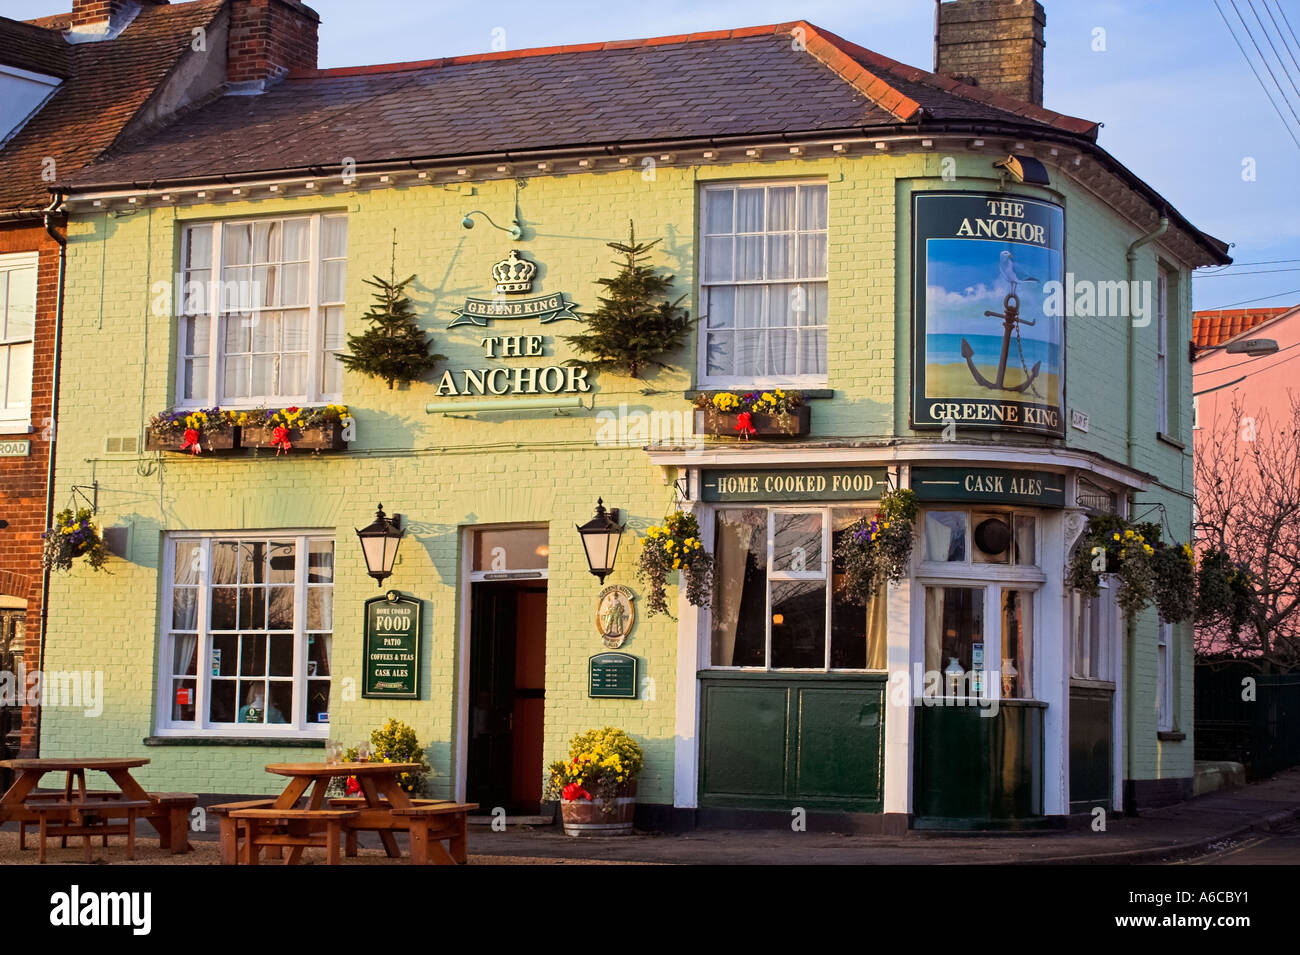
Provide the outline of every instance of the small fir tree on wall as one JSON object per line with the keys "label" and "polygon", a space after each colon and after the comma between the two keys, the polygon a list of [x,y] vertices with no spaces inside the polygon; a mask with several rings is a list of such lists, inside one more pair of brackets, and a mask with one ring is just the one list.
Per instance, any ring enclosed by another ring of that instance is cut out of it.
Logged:
{"label": "small fir tree on wall", "polygon": [[660,240],[642,242],[636,241],[634,226],[629,222],[629,241],[606,243],[623,257],[614,261],[622,267],[617,276],[597,280],[606,292],[599,297],[599,308],[585,317],[586,332],[564,338],[584,357],[570,360],[567,364],[592,370],[622,370],[635,379],[647,365],[669,367],[658,356],[681,346],[695,321],[680,305],[685,295],[669,302],[667,298],[674,276],[658,274],[654,267],[645,263],[649,252]]}
{"label": "small fir tree on wall", "polygon": [[417,322],[414,308],[404,289],[415,279],[414,274],[399,282],[395,280],[396,231],[394,231],[393,258],[388,281],[377,275],[363,282],[379,290],[373,296],[375,302],[363,317],[371,326],[358,335],[348,335],[347,351],[339,359],[347,369],[386,381],[391,390],[397,382],[408,382],[422,378],[447,356],[429,353],[431,343]]}

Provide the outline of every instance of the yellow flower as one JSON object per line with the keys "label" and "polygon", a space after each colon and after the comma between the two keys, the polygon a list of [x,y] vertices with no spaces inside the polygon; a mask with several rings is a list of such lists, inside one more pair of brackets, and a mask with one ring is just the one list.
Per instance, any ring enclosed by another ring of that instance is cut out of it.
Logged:
{"label": "yellow flower", "polygon": [[673,569],[679,569],[681,565],[681,559],[674,559],[673,564]]}
{"label": "yellow flower", "polygon": [[1113,540],[1118,541],[1121,539],[1120,534],[1117,532],[1113,534]]}

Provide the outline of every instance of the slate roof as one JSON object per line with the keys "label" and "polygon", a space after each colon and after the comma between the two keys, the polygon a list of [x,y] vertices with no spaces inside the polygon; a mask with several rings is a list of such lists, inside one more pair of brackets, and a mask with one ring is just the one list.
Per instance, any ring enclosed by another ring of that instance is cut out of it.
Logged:
{"label": "slate roof", "polygon": [[1193,312],[1193,342],[1199,348],[1208,348],[1220,345],[1262,324],[1289,312],[1300,311],[1300,305],[1268,308],[1206,310]]}
{"label": "slate roof", "polygon": [[0,211],[34,210],[49,204],[49,182],[41,179],[46,157],[55,159],[57,178],[64,179],[105,152],[171,71],[192,40],[192,28],[208,25],[222,6],[222,0],[195,0],[189,3],[144,8],[119,36],[111,40],[67,44],[58,28],[68,18],[48,17],[29,25],[0,17],[0,62],[65,78],[58,90],[0,152]]}
{"label": "slate roof", "polygon": [[[163,132],[123,147],[72,180],[73,187],[156,183],[337,166],[345,155],[359,163],[495,155],[512,152],[722,137],[804,133],[951,121],[1051,129],[1093,139],[1096,125],[899,64],[800,21],[731,31],[474,55],[405,64],[298,72],[258,96],[228,96],[187,116]],[[796,49],[794,30],[801,29],[806,51]]]}

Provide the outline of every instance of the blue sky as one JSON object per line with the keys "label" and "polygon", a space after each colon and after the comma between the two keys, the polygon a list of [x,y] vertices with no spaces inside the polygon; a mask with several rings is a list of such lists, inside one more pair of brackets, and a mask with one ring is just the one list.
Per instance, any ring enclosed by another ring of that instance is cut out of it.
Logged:
{"label": "blue sky", "polygon": [[[1043,0],[1047,12],[1045,106],[1104,123],[1099,143],[1150,184],[1198,227],[1234,245],[1231,254],[1241,266],[1195,279],[1195,308],[1229,307],[1252,299],[1260,306],[1300,303],[1300,152],[1246,62],[1211,0],[1152,0],[1133,2]],[[642,3],[499,0],[492,3],[448,3],[436,0],[310,0],[321,16],[320,65],[338,66],[413,60],[488,51],[498,36],[511,49],[721,29],[802,18],[888,56],[926,69],[932,68],[933,4],[923,0],[805,0],[801,2],[670,0]],[[4,16],[20,18],[63,12],[72,0],[4,0]],[[1248,3],[1269,23],[1263,4],[1282,11],[1300,36],[1300,0],[1237,0],[1259,37]],[[1281,74],[1278,78],[1300,114],[1300,95]],[[1253,159],[1254,181],[1243,179],[1243,163]],[[1300,68],[1289,74],[1300,87]],[[1092,48],[1104,37],[1104,52]]]}

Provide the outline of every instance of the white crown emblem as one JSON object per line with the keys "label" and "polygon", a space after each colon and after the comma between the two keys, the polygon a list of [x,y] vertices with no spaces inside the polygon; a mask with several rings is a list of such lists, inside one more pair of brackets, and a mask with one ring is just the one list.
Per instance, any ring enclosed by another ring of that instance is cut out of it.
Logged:
{"label": "white crown emblem", "polygon": [[534,263],[520,258],[518,250],[511,250],[507,258],[495,264],[492,268],[492,274],[496,281],[496,293],[515,293],[530,292],[532,285],[532,280],[538,268]]}

